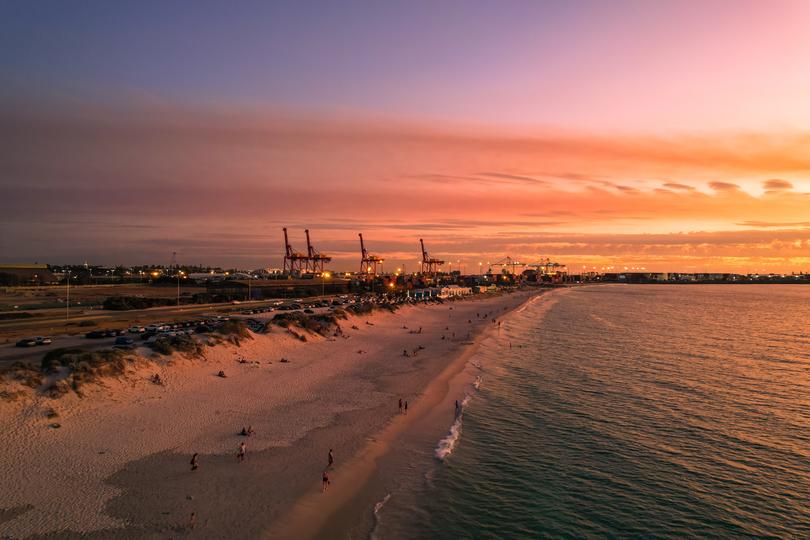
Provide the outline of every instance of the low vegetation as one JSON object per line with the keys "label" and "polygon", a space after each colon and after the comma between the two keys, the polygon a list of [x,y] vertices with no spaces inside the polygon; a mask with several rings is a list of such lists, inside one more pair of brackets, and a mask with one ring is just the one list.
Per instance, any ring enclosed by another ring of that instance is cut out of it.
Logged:
{"label": "low vegetation", "polygon": [[175,336],[162,336],[147,345],[156,352],[163,355],[170,355],[175,352],[178,352],[197,357],[203,356],[203,346],[191,336],[185,335],[179,335]]}
{"label": "low vegetation", "polygon": [[49,352],[44,356],[40,366],[41,373],[50,377],[54,381],[43,391],[52,397],[58,397],[72,391],[81,396],[82,386],[88,383],[97,382],[100,378],[120,376],[125,373],[129,364],[128,353],[119,350],[109,349],[94,351],[88,351],[78,348],[60,348]]}
{"label": "low vegetation", "polygon": [[113,296],[105,299],[102,305],[105,310],[120,311],[153,308],[151,307],[167,306],[176,304],[176,299],[162,298],[155,298],[131,296]]}
{"label": "low vegetation", "polygon": [[28,312],[8,312],[6,313],[0,313],[0,320],[4,320],[25,319],[37,316]]}

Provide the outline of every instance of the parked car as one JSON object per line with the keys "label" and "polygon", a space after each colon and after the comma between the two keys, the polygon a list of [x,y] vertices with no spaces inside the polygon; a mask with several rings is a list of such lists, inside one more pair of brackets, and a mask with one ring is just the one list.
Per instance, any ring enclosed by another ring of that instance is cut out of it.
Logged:
{"label": "parked car", "polygon": [[114,343],[113,348],[120,349],[135,349],[135,343],[133,339],[128,337],[120,336],[116,338]]}
{"label": "parked car", "polygon": [[142,333],[146,331],[145,327],[136,325],[129,328],[129,333]]}
{"label": "parked car", "polygon": [[85,334],[85,338],[94,339],[98,339],[102,338],[107,337],[107,331],[95,330],[89,332]]}
{"label": "parked car", "polygon": [[52,339],[49,337],[38,336],[34,338],[36,342],[37,345],[48,345],[52,344]]}
{"label": "parked car", "polygon": [[314,311],[311,309],[307,308],[303,310],[304,312],[305,313],[310,314],[314,314]]}
{"label": "parked car", "polygon": [[200,333],[205,333],[212,332],[213,328],[207,325],[203,324],[196,326],[195,332]]}
{"label": "parked car", "polygon": [[32,338],[23,338],[16,342],[16,346],[19,347],[30,347],[38,345],[36,339]]}

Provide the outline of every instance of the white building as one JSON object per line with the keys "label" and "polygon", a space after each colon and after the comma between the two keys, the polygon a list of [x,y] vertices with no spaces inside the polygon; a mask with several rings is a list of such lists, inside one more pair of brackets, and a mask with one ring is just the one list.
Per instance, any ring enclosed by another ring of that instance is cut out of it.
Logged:
{"label": "white building", "polygon": [[459,297],[472,294],[472,289],[469,287],[463,287],[456,285],[448,285],[440,289],[439,296],[441,298]]}

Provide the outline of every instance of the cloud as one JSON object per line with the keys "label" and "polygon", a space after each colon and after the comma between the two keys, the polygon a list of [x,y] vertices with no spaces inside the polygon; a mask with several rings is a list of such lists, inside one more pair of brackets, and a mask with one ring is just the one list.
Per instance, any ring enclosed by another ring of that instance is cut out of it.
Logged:
{"label": "cloud", "polygon": [[670,182],[663,184],[663,186],[672,190],[685,191],[695,191],[696,188],[692,186],[679,183]]}
{"label": "cloud", "polygon": [[[807,214],[807,195],[791,190],[788,182],[765,184],[780,191],[780,196],[757,196],[739,188],[743,178],[773,178],[810,171],[810,155],[796,150],[809,140],[805,135],[776,137],[740,135],[671,138],[577,135],[550,130],[531,136],[409,124],[270,114],[251,115],[208,110],[128,108],[116,110],[93,107],[39,111],[34,109],[0,109],[0,225],[0,258],[6,260],[97,261],[123,263],[164,261],[175,250],[199,262],[230,265],[242,260],[252,266],[279,260],[280,226],[316,229],[319,249],[334,249],[350,260],[360,231],[386,256],[399,253],[406,257],[421,235],[449,248],[448,256],[460,257],[495,251],[522,256],[559,246],[558,256],[587,257],[587,248],[605,258],[612,251],[628,258],[631,245],[648,254],[668,244],[636,233],[707,229],[705,245],[712,245],[711,233],[743,222],[760,229],[767,223],[784,222],[789,227],[802,227]],[[605,233],[603,243],[575,235],[559,241],[523,242],[524,234],[550,239],[552,234],[574,234],[597,230]],[[737,244],[738,254],[761,253],[768,241],[764,238]],[[692,185],[705,185],[709,178],[713,192],[701,192]],[[690,240],[681,251],[703,250]],[[677,265],[679,256],[673,248],[670,264]]]}
{"label": "cloud", "polygon": [[789,181],[778,179],[770,179],[763,182],[763,186],[766,190],[771,191],[776,191],[789,190],[794,188],[793,184]]}
{"label": "cloud", "polygon": [[810,221],[788,222],[776,222],[754,221],[746,221],[739,223],[739,225],[748,227],[769,228],[779,228],[802,227],[810,227]]}
{"label": "cloud", "polygon": [[714,181],[709,183],[709,186],[716,191],[735,191],[740,190],[740,186],[734,183],[725,182],[719,181]]}
{"label": "cloud", "polygon": [[494,178],[506,179],[523,183],[533,184],[538,185],[548,185],[549,182],[531,177],[519,175],[501,173],[489,172],[484,173],[479,173],[483,176]]}

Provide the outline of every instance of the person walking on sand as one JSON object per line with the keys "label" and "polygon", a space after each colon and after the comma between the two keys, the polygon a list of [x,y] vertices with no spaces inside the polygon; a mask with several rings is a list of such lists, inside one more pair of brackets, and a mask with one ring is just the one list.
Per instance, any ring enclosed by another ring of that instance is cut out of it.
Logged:
{"label": "person walking on sand", "polygon": [[328,455],[328,468],[332,468],[334,463],[333,451],[330,447]]}
{"label": "person walking on sand", "polygon": [[191,459],[190,463],[191,467],[191,471],[193,471],[197,470],[198,466],[198,453],[194,453]]}
{"label": "person walking on sand", "polygon": [[408,410],[408,403],[407,399],[404,403],[404,413],[407,414]]}
{"label": "person walking on sand", "polygon": [[188,529],[190,530],[194,530],[196,523],[196,514],[195,512],[191,512],[191,513],[188,524]]}
{"label": "person walking on sand", "polygon": [[239,449],[237,455],[237,461],[240,463],[244,461],[246,454],[246,444],[242,441],[239,446]]}
{"label": "person walking on sand", "polygon": [[399,413],[402,414],[403,406],[403,402],[402,398],[399,398]]}
{"label": "person walking on sand", "polygon": [[330,485],[330,480],[327,471],[324,471],[322,477],[322,492],[324,492],[325,493],[328,489]]}
{"label": "person walking on sand", "polygon": [[460,413],[460,405],[457,399],[455,402],[455,416],[458,417]]}

